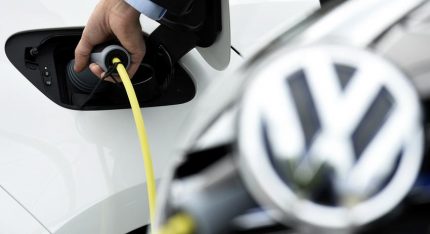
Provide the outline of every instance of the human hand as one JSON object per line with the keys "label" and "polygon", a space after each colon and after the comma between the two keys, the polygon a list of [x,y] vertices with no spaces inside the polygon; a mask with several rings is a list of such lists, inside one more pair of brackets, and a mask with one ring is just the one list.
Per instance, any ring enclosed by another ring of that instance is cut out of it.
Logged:
{"label": "human hand", "polygon": [[[142,31],[139,19],[140,13],[132,7],[122,0],[101,0],[98,4],[90,17],[84,30],[80,41],[75,50],[75,63],[74,70],[78,72],[82,71],[88,66],[91,52],[95,46],[104,42],[110,39],[117,38],[124,48],[130,53],[131,59],[128,71],[130,78],[135,74],[145,54],[145,44],[143,38]],[[104,72],[99,65],[92,63],[90,66],[90,70],[96,75],[101,78],[104,74]]]}

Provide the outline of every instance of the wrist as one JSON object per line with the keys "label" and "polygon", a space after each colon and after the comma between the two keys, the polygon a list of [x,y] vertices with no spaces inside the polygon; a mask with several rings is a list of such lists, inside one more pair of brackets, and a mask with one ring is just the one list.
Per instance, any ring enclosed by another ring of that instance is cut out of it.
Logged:
{"label": "wrist", "polygon": [[111,8],[111,12],[116,15],[120,17],[120,18],[124,18],[128,20],[138,20],[140,16],[140,12],[126,2],[122,0],[115,0],[116,2],[113,8]]}
{"label": "wrist", "polygon": [[124,0],[125,2],[134,8],[141,13],[150,18],[154,20],[158,20],[162,18],[164,15],[166,11],[164,8],[154,3],[150,0]]}
{"label": "wrist", "polygon": [[121,5],[119,9],[123,10],[128,13],[128,14],[133,15],[137,18],[139,18],[139,17],[141,13],[127,2],[128,1],[121,0],[120,2],[120,6]]}

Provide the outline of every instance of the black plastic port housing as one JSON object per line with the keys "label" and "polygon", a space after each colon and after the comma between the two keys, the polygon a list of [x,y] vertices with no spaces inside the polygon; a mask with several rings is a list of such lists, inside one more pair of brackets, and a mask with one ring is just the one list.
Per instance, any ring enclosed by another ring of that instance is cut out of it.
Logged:
{"label": "black plastic port housing", "polygon": [[[66,69],[68,64],[74,57],[74,50],[82,34],[83,28],[64,28],[62,29],[36,30],[18,33],[10,37],[6,43],[5,48],[7,56],[16,68],[38,89],[54,102],[63,107],[76,110],[103,110],[129,108],[128,100],[122,84],[109,83],[107,88],[100,92],[95,93],[91,99],[83,105],[90,95],[82,92],[75,88],[68,78]],[[147,52],[140,68],[132,80],[139,101],[142,107],[164,106],[184,103],[192,100],[195,95],[195,87],[193,81],[181,66],[173,60],[168,48],[150,38],[146,38]],[[109,43],[117,43],[113,41]]]}

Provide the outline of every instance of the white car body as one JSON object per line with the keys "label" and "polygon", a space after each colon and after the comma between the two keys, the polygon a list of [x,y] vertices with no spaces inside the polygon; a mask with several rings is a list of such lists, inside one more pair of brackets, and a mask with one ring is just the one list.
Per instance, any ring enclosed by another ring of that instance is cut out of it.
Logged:
{"label": "white car body", "polygon": [[[0,233],[127,233],[148,223],[149,217],[147,202],[144,169],[138,140],[130,109],[101,111],[77,111],[64,108],[54,103],[33,86],[9,61],[4,50],[0,50],[0,68],[1,74],[0,97],[2,109],[0,127]],[[194,103],[213,79],[227,73],[239,65],[244,59],[231,49],[231,58],[227,69],[219,71],[211,67],[195,49],[180,59],[180,63],[190,75],[195,83],[197,93],[192,101],[180,105],[146,108],[142,109],[146,124],[153,157],[156,179],[161,179],[166,167],[173,159],[176,140],[181,137],[181,129],[186,128],[183,123]],[[231,10],[232,44],[245,57],[268,35],[275,33],[278,26],[283,27],[305,16],[307,12],[319,7],[319,2],[315,0],[301,0],[255,1],[231,0],[230,5]],[[17,0],[19,1],[5,1],[0,9],[0,42],[3,46],[9,37],[18,32],[35,29],[60,28],[84,25],[97,1]],[[142,24],[148,33],[156,26],[143,16]],[[262,6],[265,11],[273,14],[262,14]]]}

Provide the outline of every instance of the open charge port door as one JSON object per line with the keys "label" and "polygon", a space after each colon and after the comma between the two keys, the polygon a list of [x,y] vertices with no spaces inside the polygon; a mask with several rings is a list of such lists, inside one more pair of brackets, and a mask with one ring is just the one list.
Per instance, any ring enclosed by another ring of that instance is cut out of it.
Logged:
{"label": "open charge port door", "polygon": [[[69,109],[96,110],[103,110],[129,108],[128,100],[123,85],[105,81],[103,90],[96,92],[90,100],[83,106],[82,105],[88,98],[90,94],[81,91],[72,84],[67,73],[67,65],[74,57],[74,50],[82,34],[83,28],[66,28],[62,29],[37,30],[18,33],[9,38],[5,47],[8,58],[21,73],[36,87],[50,99],[59,105]],[[146,38],[147,51],[142,64],[132,80],[139,101],[142,107],[164,106],[184,103],[190,101],[195,95],[195,87],[193,81],[180,65],[173,60],[169,50],[152,38]]]}

